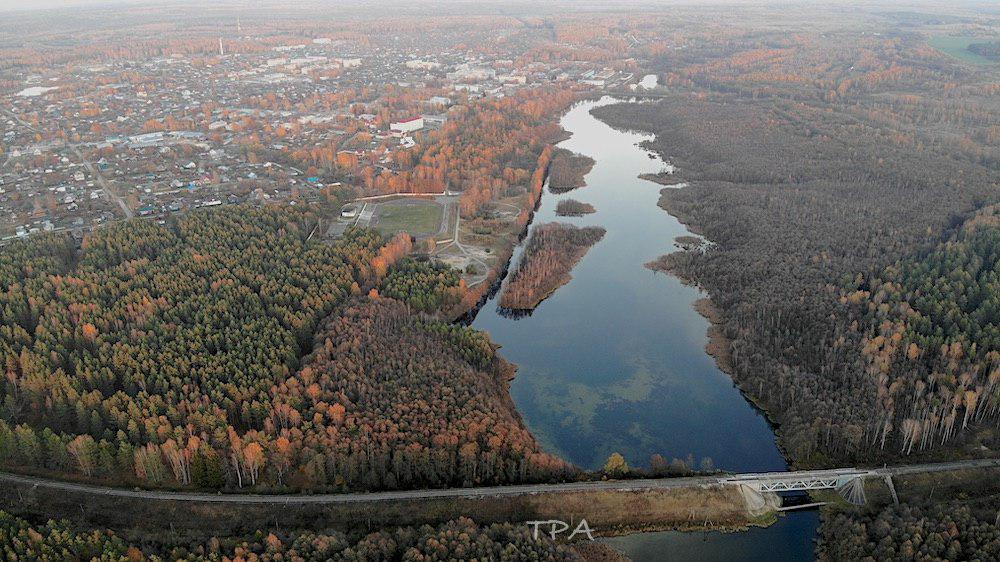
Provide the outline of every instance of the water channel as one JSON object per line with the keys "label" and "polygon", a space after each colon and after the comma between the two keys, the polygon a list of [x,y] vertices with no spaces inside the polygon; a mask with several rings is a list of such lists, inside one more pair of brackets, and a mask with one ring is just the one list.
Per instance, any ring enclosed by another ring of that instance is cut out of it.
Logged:
{"label": "water channel", "polygon": [[[597,162],[586,178],[587,186],[559,195],[546,191],[532,224],[556,221],[605,227],[607,234],[572,271],[573,279],[543,302],[531,315],[514,319],[498,310],[495,296],[477,315],[472,326],[486,331],[502,346],[501,354],[519,367],[510,392],[527,424],[546,449],[584,468],[599,468],[611,453],[620,452],[631,465],[647,466],[651,454],[710,463],[719,468],[738,472],[784,470],[788,467],[777,449],[772,429],[705,352],[707,322],[692,306],[704,294],[671,276],[652,272],[644,264],[672,250],[675,237],[690,234],[676,219],[656,205],[661,186],[637,176],[669,167],[659,157],[637,145],[651,136],[617,130],[591,116],[590,109],[618,101],[609,97],[579,103],[562,116],[561,125],[573,135],[559,146],[591,157]],[[811,559],[816,514],[796,514],[771,527],[737,535],[711,534],[645,533],[613,540],[637,560],[661,560],[665,548],[705,555],[678,559],[710,559],[735,537],[758,545],[764,554],[778,542],[789,548],[790,559]],[[582,217],[557,217],[554,209],[561,198],[573,198],[593,205],[598,212]],[[514,265],[521,256],[519,247],[511,260]]]}

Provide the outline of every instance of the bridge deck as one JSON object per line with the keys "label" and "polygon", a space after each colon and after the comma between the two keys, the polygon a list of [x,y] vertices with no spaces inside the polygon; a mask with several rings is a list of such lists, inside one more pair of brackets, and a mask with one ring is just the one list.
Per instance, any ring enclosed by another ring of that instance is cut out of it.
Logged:
{"label": "bridge deck", "polygon": [[841,469],[788,472],[754,473],[737,475],[718,479],[718,483],[731,485],[738,484],[763,492],[802,491],[825,489],[838,489],[853,481],[876,475],[874,471],[846,468]]}

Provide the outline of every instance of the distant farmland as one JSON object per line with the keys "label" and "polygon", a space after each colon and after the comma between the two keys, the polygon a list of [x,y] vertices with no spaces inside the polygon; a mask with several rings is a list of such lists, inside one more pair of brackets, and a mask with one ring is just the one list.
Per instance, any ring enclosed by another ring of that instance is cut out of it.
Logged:
{"label": "distant farmland", "polygon": [[963,37],[959,36],[934,36],[929,38],[928,44],[940,51],[955,58],[969,63],[985,65],[997,63],[987,58],[972,52],[967,49],[970,44],[984,42],[991,40],[987,38]]}

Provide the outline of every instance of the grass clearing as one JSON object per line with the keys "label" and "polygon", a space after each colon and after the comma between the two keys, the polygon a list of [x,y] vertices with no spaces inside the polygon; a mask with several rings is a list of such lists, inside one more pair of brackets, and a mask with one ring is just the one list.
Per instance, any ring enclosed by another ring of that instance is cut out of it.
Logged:
{"label": "grass clearing", "polygon": [[376,217],[375,228],[384,234],[390,235],[403,231],[415,236],[428,236],[437,234],[440,228],[443,217],[443,209],[441,205],[433,201],[410,199],[399,200],[380,203],[376,211]]}

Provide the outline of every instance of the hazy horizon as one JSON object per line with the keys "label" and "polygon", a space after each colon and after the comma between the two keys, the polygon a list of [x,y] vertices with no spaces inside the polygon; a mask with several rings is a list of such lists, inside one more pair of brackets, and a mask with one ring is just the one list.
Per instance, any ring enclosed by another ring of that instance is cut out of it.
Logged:
{"label": "hazy horizon", "polygon": [[[610,5],[606,2],[565,0],[561,2],[540,2],[529,0],[510,3],[493,0],[482,2],[475,0],[417,0],[432,4],[448,3],[459,4],[495,4],[524,6],[534,4],[550,8],[554,4],[573,5],[585,8],[644,7],[642,6],[753,4],[763,5],[780,4],[859,5],[876,6],[881,5],[901,7],[946,8],[956,4],[988,6],[992,3],[984,0],[960,0],[954,3],[931,0],[845,0],[832,2],[821,0],[624,0]],[[120,5],[197,5],[202,4],[217,7],[228,5],[248,7],[269,5],[300,6],[324,4],[386,4],[393,2],[381,2],[370,0],[360,2],[343,0],[295,0],[279,2],[275,0],[225,0],[209,2],[202,0],[36,0],[29,2],[22,0],[0,0],[0,11],[29,11],[68,8],[96,8]],[[412,6],[412,2],[405,3]]]}

